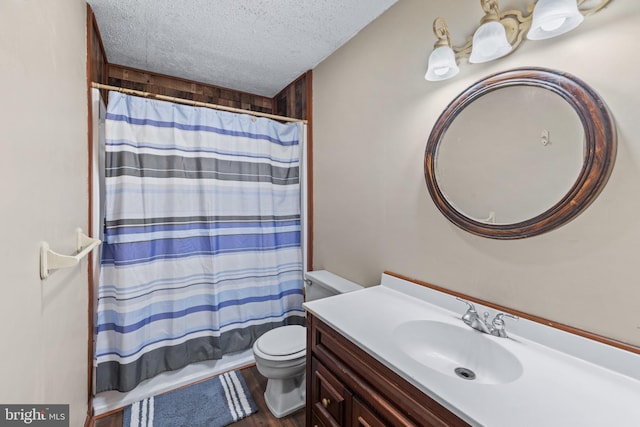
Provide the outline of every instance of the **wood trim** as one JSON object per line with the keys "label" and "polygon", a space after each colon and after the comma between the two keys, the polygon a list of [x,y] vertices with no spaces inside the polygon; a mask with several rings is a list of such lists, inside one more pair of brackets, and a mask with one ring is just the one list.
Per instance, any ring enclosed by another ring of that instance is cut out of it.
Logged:
{"label": "wood trim", "polygon": [[[306,341],[307,345],[306,358],[306,396],[307,402],[313,394],[312,375],[311,367],[312,365],[312,355],[314,350],[315,344],[318,340],[317,333],[315,326],[315,318],[313,315],[309,316],[307,314],[306,321]],[[306,426],[313,426],[313,416],[312,411],[308,404],[307,404],[305,410],[305,420]]]}
{"label": "wood trim", "polygon": [[538,323],[607,345],[637,354],[640,354],[640,347],[619,341],[600,335],[564,324],[503,306],[462,293],[454,291],[413,278],[389,271],[385,271],[384,273],[397,278],[447,294],[465,299],[474,303],[481,304],[506,313],[510,313],[522,318]]}
{"label": "wood trim", "polygon": [[88,13],[90,13],[91,25],[92,30],[95,32],[96,38],[99,44],[99,50],[101,53],[104,60],[103,70],[103,75],[107,77],[108,66],[108,62],[105,49],[95,15],[92,10],[89,4],[87,4]]}
{"label": "wood trim", "polygon": [[[95,15],[90,5],[86,3],[86,69],[87,91],[87,180],[88,201],[87,214],[88,234],[93,228],[93,172],[93,136],[94,132],[93,125],[93,113],[91,84],[93,80],[103,80],[99,83],[105,82],[108,78],[108,64],[106,54]],[[92,427],[94,423],[93,398],[93,364],[94,315],[93,302],[95,297],[94,292],[94,281],[92,268],[94,253],[88,254],[87,273],[88,308],[87,313],[88,328],[87,333],[87,416],[85,420],[85,427]],[[95,67],[101,67],[96,71]]]}
{"label": "wood trim", "polygon": [[307,271],[313,271],[313,265],[314,217],[314,203],[313,157],[313,73],[310,69],[306,74],[306,108],[307,130],[307,219]]}
{"label": "wood trim", "polygon": [[[86,7],[86,69],[87,91],[87,141],[88,153],[87,176],[88,196],[87,223],[89,227],[88,234],[92,228],[92,202],[93,198],[92,189],[92,159],[93,155],[92,148],[93,133],[92,112],[92,105],[91,82],[93,74],[92,54],[93,52],[93,31],[94,15],[89,4],[87,2]],[[88,302],[89,306],[87,312],[88,323],[87,338],[88,336],[87,349],[87,416],[85,420],[85,427],[91,427],[93,423],[92,389],[93,373],[93,347],[92,343],[93,337],[93,317],[94,313],[92,308],[94,295],[93,292],[93,280],[91,272],[92,260],[90,252],[88,259],[87,267],[88,277]]]}
{"label": "wood trim", "polygon": [[105,418],[124,411],[124,408],[118,408],[98,415],[94,417],[94,421],[97,420]]}
{"label": "wood trim", "polygon": [[[106,83],[108,80],[108,63],[106,53],[96,18],[89,4],[87,4],[87,49],[87,60],[92,67],[88,67],[88,77],[90,81],[96,81],[100,83]],[[94,54],[99,57],[100,70],[96,70],[94,67]],[[106,104],[107,101],[107,92],[102,90],[102,96]],[[97,41],[97,46],[93,43]]]}

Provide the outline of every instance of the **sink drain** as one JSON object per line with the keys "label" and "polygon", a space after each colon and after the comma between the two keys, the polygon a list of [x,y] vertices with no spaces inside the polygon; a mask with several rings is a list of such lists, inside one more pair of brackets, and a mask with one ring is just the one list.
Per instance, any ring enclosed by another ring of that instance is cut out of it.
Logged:
{"label": "sink drain", "polygon": [[468,380],[473,380],[476,378],[476,374],[471,370],[466,368],[460,367],[456,368],[455,367],[454,373],[455,371],[456,375],[463,379]]}

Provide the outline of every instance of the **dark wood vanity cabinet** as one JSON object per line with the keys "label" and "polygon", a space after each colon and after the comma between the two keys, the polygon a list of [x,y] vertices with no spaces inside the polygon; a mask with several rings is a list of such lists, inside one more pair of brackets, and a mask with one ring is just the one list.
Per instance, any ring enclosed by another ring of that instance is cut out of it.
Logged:
{"label": "dark wood vanity cabinet", "polygon": [[338,333],[319,319],[308,313],[307,318],[307,415],[306,423],[308,427],[327,427],[350,426],[368,427],[389,426],[469,426],[465,422]]}

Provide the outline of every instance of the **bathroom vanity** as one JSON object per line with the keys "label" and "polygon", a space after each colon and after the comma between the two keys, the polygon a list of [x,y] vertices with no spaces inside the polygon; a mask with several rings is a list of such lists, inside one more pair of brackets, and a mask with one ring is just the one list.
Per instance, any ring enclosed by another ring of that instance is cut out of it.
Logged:
{"label": "bathroom vanity", "polygon": [[307,317],[308,348],[307,365],[308,392],[307,399],[307,425],[316,427],[349,426],[371,427],[392,425],[407,426],[415,425],[424,426],[465,426],[469,425],[439,404],[386,366],[375,359],[312,314]]}
{"label": "bathroom vanity", "polygon": [[[527,319],[505,319],[508,337],[496,337],[470,328],[460,320],[467,307],[452,295],[385,273],[381,285],[304,304],[308,312],[307,343],[307,426],[351,426],[528,426],[639,426],[640,419],[640,354],[630,347],[631,351],[605,344]],[[493,318],[498,313],[495,309],[475,303],[479,312],[488,311]]]}

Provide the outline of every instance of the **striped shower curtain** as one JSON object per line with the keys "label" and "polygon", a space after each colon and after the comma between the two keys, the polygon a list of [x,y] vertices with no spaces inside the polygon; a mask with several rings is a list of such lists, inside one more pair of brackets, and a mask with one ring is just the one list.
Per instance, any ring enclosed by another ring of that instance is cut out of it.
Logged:
{"label": "striped shower curtain", "polygon": [[106,178],[104,242],[98,297],[96,352],[96,391],[130,390],[142,381],[164,371],[177,369],[194,362],[221,358],[224,354],[249,349],[257,337],[268,330],[286,324],[303,324],[300,195],[300,125],[147,99],[111,92],[106,119]]}

